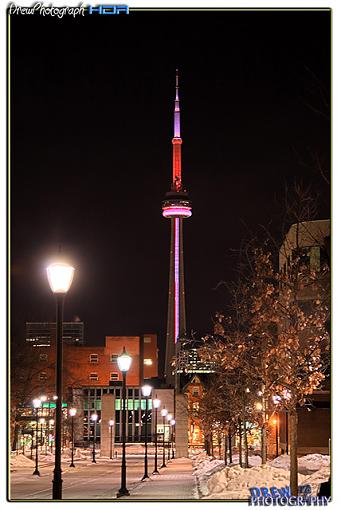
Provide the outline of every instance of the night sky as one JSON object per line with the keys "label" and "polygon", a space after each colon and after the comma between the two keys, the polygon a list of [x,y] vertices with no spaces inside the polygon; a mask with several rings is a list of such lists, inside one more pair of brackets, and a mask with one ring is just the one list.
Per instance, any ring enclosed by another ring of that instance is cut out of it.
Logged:
{"label": "night sky", "polygon": [[175,69],[179,67],[180,85],[183,180],[193,202],[193,217],[185,222],[184,234],[187,317],[188,328],[203,333],[211,331],[211,317],[226,302],[222,290],[213,290],[221,279],[229,281],[236,274],[231,249],[237,249],[249,231],[257,231],[259,224],[270,224],[276,229],[277,207],[275,198],[281,197],[285,183],[292,184],[297,177],[320,192],[319,217],[329,217],[329,190],[312,161],[317,154],[326,174],[330,165],[330,135],[328,111],[330,80],[330,12],[287,12],[133,12],[128,15],[53,18],[38,16],[11,16],[11,243],[12,284],[11,291],[12,334],[24,338],[24,322],[55,320],[54,302],[45,275],[45,267],[61,247],[62,256],[73,263],[77,273],[65,303],[65,321],[78,315],[85,324],[85,338],[89,344],[103,344],[105,335],[157,332],[162,356],[166,325],[170,232],[170,222],[161,217],[161,202],[171,183]]}

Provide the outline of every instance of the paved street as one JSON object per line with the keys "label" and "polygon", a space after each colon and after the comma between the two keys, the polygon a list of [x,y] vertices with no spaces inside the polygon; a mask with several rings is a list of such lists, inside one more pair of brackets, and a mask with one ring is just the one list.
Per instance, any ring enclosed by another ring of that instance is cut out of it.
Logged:
{"label": "paved street", "polygon": [[[109,499],[116,498],[116,494],[120,486],[121,466],[121,459],[119,458],[111,461],[98,459],[96,464],[91,463],[88,459],[75,461],[76,468],[69,468],[69,463],[63,463],[63,500],[68,500],[82,499],[86,500],[97,499]],[[20,467],[15,471],[10,473],[10,500],[23,500],[27,499],[46,500],[51,499],[53,466],[44,464],[39,467],[41,477],[33,476],[34,464],[30,467]],[[135,487],[139,484],[144,472],[144,463],[143,456],[128,456],[127,461],[127,485],[129,490],[133,491]],[[150,474],[154,469],[154,457],[150,456],[148,460]],[[174,485],[170,480],[170,487]],[[162,470],[167,472],[169,468]],[[162,461],[160,456],[159,465]]]}

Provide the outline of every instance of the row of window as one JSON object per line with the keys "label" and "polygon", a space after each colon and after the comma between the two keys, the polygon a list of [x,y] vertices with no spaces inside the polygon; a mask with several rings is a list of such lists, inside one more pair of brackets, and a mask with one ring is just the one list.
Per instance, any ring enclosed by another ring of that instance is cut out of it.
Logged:
{"label": "row of window", "polygon": [[[89,362],[93,364],[98,364],[99,361],[98,354],[90,354],[89,357]],[[42,352],[39,356],[40,361],[47,361],[48,359],[48,355],[46,354],[42,354]],[[144,365],[151,366],[153,363],[152,359],[148,358],[147,358],[145,359],[144,360]],[[118,355],[112,354],[111,357],[111,362],[116,364]]]}
{"label": "row of window", "polygon": [[[89,362],[93,364],[97,364],[99,362],[99,358],[98,354],[94,353],[89,355]],[[111,354],[111,363],[116,363],[117,361],[118,355],[116,354]],[[148,358],[144,359],[144,364],[149,366],[153,364],[153,363],[152,359]]]}
{"label": "row of window", "polygon": [[[89,380],[92,381],[98,381],[99,379],[98,373],[94,372],[93,372],[89,374]],[[118,381],[119,379],[119,374],[116,372],[111,372],[110,375],[110,381]],[[44,381],[42,380],[46,381],[47,379],[47,373],[43,371],[39,373],[39,380]]]}

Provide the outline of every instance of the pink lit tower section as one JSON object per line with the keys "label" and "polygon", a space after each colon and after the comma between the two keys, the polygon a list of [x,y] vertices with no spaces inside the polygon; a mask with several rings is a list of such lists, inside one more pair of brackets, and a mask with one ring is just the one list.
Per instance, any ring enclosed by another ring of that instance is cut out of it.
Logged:
{"label": "pink lit tower section", "polygon": [[183,187],[181,165],[181,149],[182,141],[180,131],[180,111],[178,77],[178,69],[176,72],[176,87],[174,117],[174,135],[172,140],[173,148],[173,171],[171,189],[166,195],[162,205],[162,215],[171,220],[170,268],[169,277],[168,310],[166,347],[165,370],[166,382],[175,387],[177,378],[173,373],[172,361],[178,351],[180,343],[179,340],[185,336],[186,332],[185,298],[184,279],[183,242],[183,220],[190,217],[192,214],[191,204],[187,192]]}

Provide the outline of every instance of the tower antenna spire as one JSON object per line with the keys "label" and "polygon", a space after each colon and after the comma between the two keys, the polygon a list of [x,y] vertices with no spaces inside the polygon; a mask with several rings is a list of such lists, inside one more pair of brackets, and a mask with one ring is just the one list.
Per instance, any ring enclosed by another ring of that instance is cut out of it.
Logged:
{"label": "tower antenna spire", "polygon": [[176,75],[175,98],[174,119],[174,138],[181,138],[180,131],[180,112],[179,91],[179,78],[178,69],[176,69]]}

